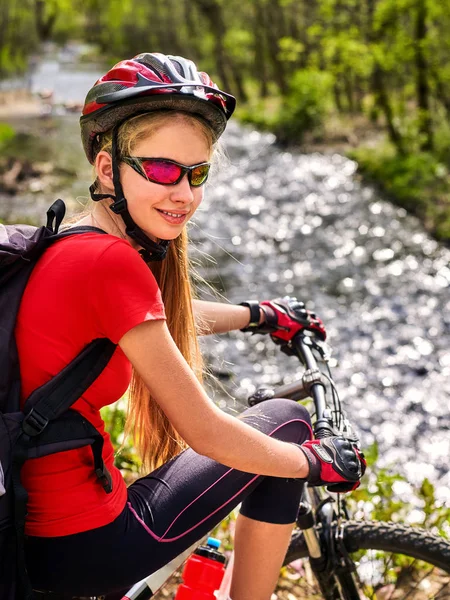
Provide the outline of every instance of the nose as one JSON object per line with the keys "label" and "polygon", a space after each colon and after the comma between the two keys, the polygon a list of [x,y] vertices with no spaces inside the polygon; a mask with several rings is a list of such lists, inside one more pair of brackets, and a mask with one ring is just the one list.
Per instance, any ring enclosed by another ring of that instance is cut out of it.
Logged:
{"label": "nose", "polygon": [[179,183],[171,187],[171,200],[178,203],[189,204],[194,201],[194,189],[190,186],[187,174],[185,174]]}

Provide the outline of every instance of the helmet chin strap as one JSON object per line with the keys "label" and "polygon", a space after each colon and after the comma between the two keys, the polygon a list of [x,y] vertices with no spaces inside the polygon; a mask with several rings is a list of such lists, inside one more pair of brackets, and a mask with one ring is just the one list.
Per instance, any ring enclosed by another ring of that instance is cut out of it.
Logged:
{"label": "helmet chin strap", "polygon": [[126,197],[125,199],[120,179],[120,173],[119,166],[120,160],[117,141],[118,133],[118,125],[113,129],[112,144],[112,160],[113,180],[115,195],[109,194],[99,194],[94,192],[94,184],[89,187],[91,198],[95,201],[110,197],[115,201],[109,207],[114,213],[119,215],[125,223],[127,235],[143,247],[140,253],[145,262],[160,261],[166,257],[170,241],[168,240],[162,240],[158,243],[150,239],[134,222],[128,210]]}

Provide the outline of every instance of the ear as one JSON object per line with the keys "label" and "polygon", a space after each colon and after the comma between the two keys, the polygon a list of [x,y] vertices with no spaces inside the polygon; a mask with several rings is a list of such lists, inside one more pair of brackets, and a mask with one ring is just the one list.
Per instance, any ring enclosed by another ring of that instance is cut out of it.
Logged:
{"label": "ear", "polygon": [[104,151],[100,151],[97,155],[95,161],[95,168],[97,175],[98,180],[100,183],[103,191],[114,191],[113,179],[112,160],[111,156],[108,152]]}

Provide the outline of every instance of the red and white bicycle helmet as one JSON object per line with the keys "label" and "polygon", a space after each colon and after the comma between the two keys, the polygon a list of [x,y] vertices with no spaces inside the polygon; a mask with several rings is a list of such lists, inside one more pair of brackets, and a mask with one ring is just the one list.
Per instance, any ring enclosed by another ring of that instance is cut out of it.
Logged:
{"label": "red and white bicycle helmet", "polygon": [[218,89],[206,73],[198,71],[195,64],[190,60],[181,57],[154,53],[142,53],[129,60],[119,62],[95,83],[86,97],[80,122],[83,146],[89,162],[93,163],[95,156],[95,147],[100,135],[112,129],[134,115],[160,109],[170,109],[193,113],[202,117],[209,123],[217,138],[223,133],[229,118],[234,111],[236,102],[234,97]]}
{"label": "red and white bicycle helmet", "polygon": [[141,254],[146,262],[164,259],[170,242],[165,240],[153,241],[136,224],[130,215],[120,180],[118,140],[118,130],[120,125],[133,116],[163,109],[187,112],[200,116],[209,124],[217,140],[223,132],[229,118],[234,111],[236,102],[234,97],[218,89],[206,73],[197,71],[196,64],[185,58],[157,53],[142,53],[129,60],[119,62],[95,83],[87,95],[80,121],[83,146],[89,162],[93,164],[100,145],[102,134],[112,130],[112,160],[114,195],[97,193],[95,183],[90,187],[91,197],[95,201],[110,197],[114,202],[108,207],[123,219],[126,227],[126,233],[142,247]]}

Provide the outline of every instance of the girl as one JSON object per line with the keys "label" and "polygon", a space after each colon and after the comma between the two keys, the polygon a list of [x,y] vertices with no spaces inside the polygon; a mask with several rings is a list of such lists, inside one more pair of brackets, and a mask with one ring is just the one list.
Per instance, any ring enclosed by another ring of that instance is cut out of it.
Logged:
{"label": "girl", "polygon": [[[103,459],[112,476],[112,492],[106,494],[93,472],[91,450],[82,448],[28,461],[21,474],[29,495],[26,529],[28,571],[34,587],[43,596],[52,591],[72,597],[124,592],[134,583],[165,564],[202,537],[238,504],[242,504],[236,527],[235,562],[231,592],[233,600],[269,600],[290,538],[304,481],[314,484],[349,482],[349,490],[361,479],[361,460],[348,442],[340,438],[313,442],[308,412],[292,401],[269,401],[235,418],[217,409],[200,384],[202,367],[196,337],[197,333],[219,333],[237,329],[271,334],[286,340],[305,326],[324,338],[323,324],[292,299],[235,306],[192,300],[188,271],[186,225],[202,201],[213,149],[236,105],[233,97],[219,90],[191,61],[178,57],[146,53],[116,64],[88,93],[81,120],[82,139],[87,158],[95,167],[96,179],[90,194],[96,203],[92,212],[78,223],[95,227],[90,233],[64,238],[46,251],[33,272],[22,300],[16,330],[24,398],[68,364],[93,339],[106,336],[118,346],[106,369],[74,406],[104,437]],[[120,398],[130,384],[130,416],[133,432],[149,474],[126,488],[119,470],[114,467],[112,446],[98,410]],[[45,327],[50,312],[59,324],[57,333]]]}

